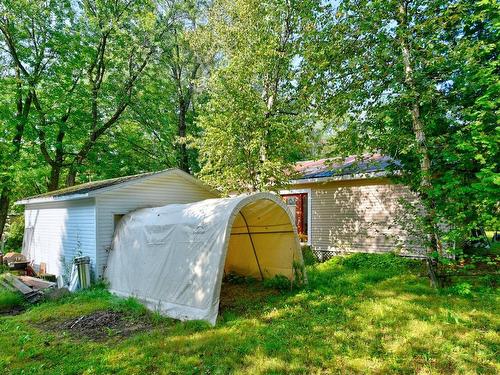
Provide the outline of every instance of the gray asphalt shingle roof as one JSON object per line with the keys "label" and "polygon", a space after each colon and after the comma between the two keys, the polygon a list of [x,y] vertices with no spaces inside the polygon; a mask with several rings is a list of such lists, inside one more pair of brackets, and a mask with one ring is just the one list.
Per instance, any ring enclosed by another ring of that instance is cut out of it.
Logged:
{"label": "gray asphalt shingle roof", "polygon": [[390,169],[399,167],[401,163],[388,156],[378,154],[366,155],[362,157],[350,156],[342,160],[332,158],[297,162],[295,166],[295,171],[298,176],[294,178],[298,180],[305,179],[311,179],[363,174],[386,171]]}

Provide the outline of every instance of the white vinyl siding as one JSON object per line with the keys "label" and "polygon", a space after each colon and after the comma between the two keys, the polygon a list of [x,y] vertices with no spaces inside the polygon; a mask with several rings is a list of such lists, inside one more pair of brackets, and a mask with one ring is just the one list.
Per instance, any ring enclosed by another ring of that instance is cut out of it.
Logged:
{"label": "white vinyl siding", "polygon": [[89,256],[95,265],[96,246],[95,227],[95,208],[93,198],[75,201],[33,204],[27,205],[25,209],[25,241],[30,242],[23,245],[23,253],[29,257],[37,268],[42,262],[46,264],[48,273],[59,275],[65,274],[65,265],[70,265],[74,257],[80,255]]}
{"label": "white vinyl siding", "polygon": [[46,263],[48,272],[58,275],[65,274],[66,265],[70,265],[74,257],[80,254],[91,258],[91,266],[95,278],[101,277],[107,261],[107,251],[110,247],[115,226],[121,215],[140,208],[162,206],[167,204],[188,203],[217,197],[217,193],[211,191],[205,186],[183,172],[176,170],[169,170],[162,173],[144,177],[145,178],[108,187],[91,193],[95,197],[89,198],[80,198],[38,203],[27,203],[25,209],[26,225],[23,252],[38,268],[41,262]]}
{"label": "white vinyl siding", "polygon": [[101,193],[96,197],[97,215],[97,263],[96,268],[98,277],[102,276],[107,261],[108,251],[110,247],[114,231],[115,223],[115,215],[122,215],[140,208],[162,206],[168,204],[197,202],[201,200],[218,197],[216,194],[189,180],[174,174],[158,176],[143,181],[106,192]]}
{"label": "white vinyl siding", "polygon": [[293,186],[299,188],[310,187],[312,192],[311,203],[311,246],[317,250],[341,252],[385,252],[400,249],[404,252],[414,254],[422,251],[422,246],[420,241],[398,223],[403,209],[400,202],[402,198],[415,203],[416,198],[405,186],[393,184],[384,179],[371,180],[341,181]]}

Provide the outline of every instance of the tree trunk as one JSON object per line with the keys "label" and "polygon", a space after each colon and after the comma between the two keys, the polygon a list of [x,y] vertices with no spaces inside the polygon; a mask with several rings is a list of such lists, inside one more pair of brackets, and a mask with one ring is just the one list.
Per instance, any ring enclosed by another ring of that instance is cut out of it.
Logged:
{"label": "tree trunk", "polygon": [[[65,125],[61,125],[58,131],[56,142],[56,149],[54,159],[51,165],[51,173],[48,188],[49,191],[58,190],[60,181],[60,176],[64,160],[64,149],[63,142],[65,135]],[[62,120],[65,122],[69,116],[69,112],[67,117]]]}
{"label": "tree trunk", "polygon": [[71,167],[68,173],[66,180],[66,185],[67,187],[74,186],[76,182],[76,175],[77,173],[75,168]]}
{"label": "tree trunk", "polygon": [[[31,91],[29,92],[23,102],[21,75],[18,65],[15,69],[17,82],[16,117],[17,122],[15,128],[16,132],[12,140],[13,151],[10,157],[9,164],[10,166],[19,159],[22,141],[27,120],[31,108],[33,96]],[[11,189],[10,182],[2,187],[0,198],[0,238],[2,237],[7,219],[9,209]]]}
{"label": "tree trunk", "polygon": [[[408,25],[407,2],[403,1],[400,5],[398,9],[400,25],[405,31],[405,35],[399,38],[403,61],[405,79],[405,83],[410,93],[412,100],[411,108],[412,124],[414,134],[420,158],[420,170],[421,176],[419,193],[423,200],[428,200],[428,190],[432,187],[430,172],[430,157],[426,142],[426,136],[420,114],[420,96],[416,87],[413,75],[412,58],[411,59],[410,46],[407,37]],[[429,202],[431,207],[427,207],[425,214],[425,224],[429,231],[428,236],[428,243],[427,254],[428,252],[427,267],[431,285],[434,287],[438,287],[437,270],[437,263],[432,255],[439,247],[437,233],[434,227],[434,222],[433,203]]]}
{"label": "tree trunk", "polygon": [[179,107],[178,130],[178,135],[180,139],[180,144],[178,145],[179,159],[179,168],[188,173],[189,173],[189,164],[187,148],[186,143],[186,104],[184,100],[181,95],[179,101]]}
{"label": "tree trunk", "polygon": [[426,142],[426,137],[420,115],[419,96],[415,89],[412,76],[413,71],[411,67],[409,52],[404,43],[402,46],[406,80],[411,91],[412,91],[413,101],[411,111],[413,129],[418,149],[421,159],[420,163],[421,177],[421,187],[424,192],[431,186],[430,175],[430,158]]}
{"label": "tree trunk", "polygon": [[1,240],[4,230],[4,229],[8,215],[8,210],[10,201],[8,192],[2,191],[2,193],[0,196],[0,238]]}
{"label": "tree trunk", "polygon": [[47,185],[48,191],[53,191],[58,189],[59,187],[60,176],[61,170],[61,166],[57,164],[53,164],[51,167],[50,179]]}

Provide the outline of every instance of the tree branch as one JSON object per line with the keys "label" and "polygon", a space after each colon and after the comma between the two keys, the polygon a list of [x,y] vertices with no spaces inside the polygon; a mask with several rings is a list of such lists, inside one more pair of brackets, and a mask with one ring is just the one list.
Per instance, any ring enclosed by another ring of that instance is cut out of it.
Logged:
{"label": "tree branch", "polygon": [[11,56],[15,64],[29,81],[31,80],[31,76],[27,70],[23,65],[19,58],[15,44],[9,30],[9,22],[7,17],[3,18],[3,23],[0,23],[0,30],[4,36]]}

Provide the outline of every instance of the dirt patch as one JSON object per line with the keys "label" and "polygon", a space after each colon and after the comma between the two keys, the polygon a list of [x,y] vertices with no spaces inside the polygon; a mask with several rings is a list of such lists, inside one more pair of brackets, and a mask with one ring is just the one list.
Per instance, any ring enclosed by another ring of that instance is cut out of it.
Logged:
{"label": "dirt patch", "polygon": [[146,317],[140,318],[132,317],[121,312],[109,311],[97,311],[90,314],[84,315],[68,320],[61,322],[55,322],[45,323],[42,328],[48,330],[70,333],[74,338],[90,338],[96,340],[104,340],[113,337],[126,337],[138,332],[148,330],[152,328],[152,322]]}
{"label": "dirt patch", "polygon": [[261,283],[257,282],[249,285],[244,283],[240,284],[228,283],[224,282],[221,288],[219,310],[219,314],[229,310],[243,313],[247,310],[251,309],[256,303],[264,300],[270,296],[280,294],[277,290],[264,287]]}

